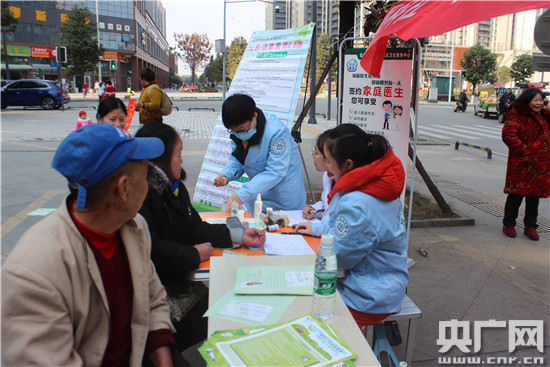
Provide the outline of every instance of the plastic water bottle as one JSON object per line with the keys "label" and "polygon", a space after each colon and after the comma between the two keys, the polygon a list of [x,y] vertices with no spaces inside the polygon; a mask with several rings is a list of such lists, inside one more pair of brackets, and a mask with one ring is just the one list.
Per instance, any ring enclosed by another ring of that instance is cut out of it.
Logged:
{"label": "plastic water bottle", "polygon": [[337,261],[333,243],[333,235],[325,234],[321,238],[321,244],[317,254],[314,273],[314,286],[312,306],[312,311],[315,316],[326,320],[332,318],[334,314],[334,309],[336,293],[337,271]]}

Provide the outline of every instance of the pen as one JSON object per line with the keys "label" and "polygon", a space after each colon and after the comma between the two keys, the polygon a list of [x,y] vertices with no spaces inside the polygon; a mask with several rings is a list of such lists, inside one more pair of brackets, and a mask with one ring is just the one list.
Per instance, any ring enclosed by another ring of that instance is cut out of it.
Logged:
{"label": "pen", "polygon": [[304,236],[317,237],[317,238],[319,237],[311,234],[310,234],[294,232],[283,232],[278,234],[287,235],[300,235]]}
{"label": "pen", "polygon": [[320,212],[324,212],[325,210],[326,209],[321,209],[319,210],[311,210],[307,213],[312,214],[314,214]]}

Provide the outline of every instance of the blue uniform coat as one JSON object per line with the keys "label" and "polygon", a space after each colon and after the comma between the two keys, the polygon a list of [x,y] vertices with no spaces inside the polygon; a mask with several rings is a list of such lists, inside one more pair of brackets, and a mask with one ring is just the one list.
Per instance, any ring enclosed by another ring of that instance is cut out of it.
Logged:
{"label": "blue uniform coat", "polygon": [[301,162],[296,144],[290,133],[289,129],[277,118],[271,115],[264,115],[261,110],[257,109],[258,114],[257,121],[257,133],[249,140],[248,149],[243,148],[241,140],[232,135],[231,137],[232,155],[222,172],[230,181],[237,179],[245,173],[249,176],[250,181],[244,184],[236,193],[244,204],[247,210],[253,210],[253,205],[258,193],[262,196],[263,208],[270,207],[276,210],[301,210],[305,205],[306,197],[301,166]]}
{"label": "blue uniform coat", "polygon": [[338,291],[347,305],[360,312],[379,314],[398,312],[402,305],[408,280],[405,228],[402,207],[399,196],[403,189],[404,173],[400,160],[390,151],[382,158],[370,164],[353,170],[338,179],[329,197],[332,197],[329,206],[329,219],[322,222],[312,224],[312,232],[317,235],[328,233],[334,235],[334,246],[337,257],[338,267],[346,272],[344,277],[338,279]]}

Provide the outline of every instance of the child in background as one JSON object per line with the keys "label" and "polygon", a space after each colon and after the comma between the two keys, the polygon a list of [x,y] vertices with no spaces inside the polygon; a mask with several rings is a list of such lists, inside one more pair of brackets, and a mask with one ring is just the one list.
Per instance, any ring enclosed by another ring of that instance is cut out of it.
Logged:
{"label": "child in background", "polygon": [[76,130],[77,130],[86,125],[88,125],[92,123],[92,121],[87,117],[87,113],[83,110],[82,109],[79,113],[79,117],[76,124],[75,129]]}
{"label": "child in background", "polygon": [[312,205],[307,205],[302,211],[303,218],[308,219],[316,218],[322,220],[328,218],[328,195],[332,189],[334,182],[333,176],[327,172],[327,168],[324,153],[324,144],[330,131],[331,130],[326,130],[320,135],[318,137],[312,152],[313,159],[317,172],[324,172],[322,177],[323,189],[321,196],[321,200]]}
{"label": "child in background", "polygon": [[298,224],[296,230],[301,233],[320,235],[326,232],[333,235],[338,267],[346,272],[343,278],[338,278],[337,289],[353,316],[359,327],[375,324],[401,309],[408,280],[406,244],[404,220],[400,196],[404,187],[405,173],[401,162],[383,136],[368,134],[355,125],[343,124],[333,129],[329,134],[324,146],[328,172],[334,175],[336,182],[328,197],[330,210],[329,220],[318,223],[307,222]]}

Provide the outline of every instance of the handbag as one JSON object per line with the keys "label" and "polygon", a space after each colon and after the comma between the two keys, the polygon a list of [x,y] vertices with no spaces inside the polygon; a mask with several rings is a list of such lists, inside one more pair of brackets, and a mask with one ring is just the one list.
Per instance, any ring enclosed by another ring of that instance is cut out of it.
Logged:
{"label": "handbag", "polygon": [[391,346],[397,346],[401,344],[402,342],[402,338],[397,321],[384,321],[384,326],[386,337],[388,341]]}
{"label": "handbag", "polygon": [[182,321],[190,310],[200,301],[202,297],[206,296],[208,292],[208,288],[201,282],[194,282],[189,285],[189,290],[187,293],[175,295],[167,294],[166,298],[170,311],[170,316],[173,323],[178,323]]}

